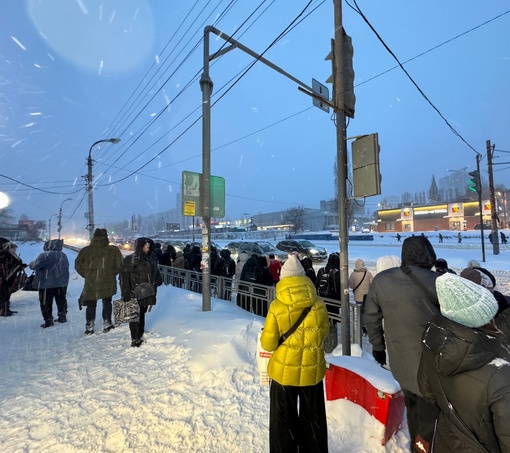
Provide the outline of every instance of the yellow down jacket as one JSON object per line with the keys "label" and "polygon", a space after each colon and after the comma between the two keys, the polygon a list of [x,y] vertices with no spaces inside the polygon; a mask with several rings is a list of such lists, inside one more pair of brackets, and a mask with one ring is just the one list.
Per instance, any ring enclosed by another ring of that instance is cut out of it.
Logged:
{"label": "yellow down jacket", "polygon": [[[324,340],[329,332],[329,325],[327,309],[323,300],[317,296],[315,287],[309,278],[305,276],[290,276],[282,279],[276,286],[276,298],[270,305],[261,337],[261,346],[268,351],[274,351],[268,365],[268,373],[270,378],[282,385],[291,386],[309,386],[317,384],[324,378],[326,367],[323,345]],[[279,338],[291,328],[306,307],[311,307],[310,311],[294,333],[293,333],[278,347]]]}

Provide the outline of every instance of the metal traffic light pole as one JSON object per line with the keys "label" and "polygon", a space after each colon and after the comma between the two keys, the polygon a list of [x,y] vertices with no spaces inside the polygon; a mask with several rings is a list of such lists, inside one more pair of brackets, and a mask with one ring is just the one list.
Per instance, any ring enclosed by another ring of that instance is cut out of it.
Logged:
{"label": "metal traffic light pole", "polygon": [[478,198],[480,222],[481,230],[480,228],[481,234],[482,259],[482,262],[485,262],[485,255],[484,234],[484,230],[483,211],[482,200],[481,179],[479,178],[480,172],[480,166],[481,154],[477,153],[476,157],[477,171],[478,176],[480,183],[480,190],[477,190]]}
{"label": "metal traffic light pole", "polygon": [[493,156],[495,145],[491,145],[491,140],[486,140],[487,161],[488,169],[489,187],[491,210],[491,230],[492,238],[491,242],[493,247],[493,254],[498,255],[500,251],[499,246],[498,220],[498,216],[496,208],[495,193],[494,189],[493,168]]}

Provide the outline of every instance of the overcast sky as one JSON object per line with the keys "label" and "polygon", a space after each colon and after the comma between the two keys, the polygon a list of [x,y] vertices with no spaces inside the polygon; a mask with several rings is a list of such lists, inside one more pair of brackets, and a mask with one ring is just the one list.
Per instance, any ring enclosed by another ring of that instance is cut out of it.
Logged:
{"label": "overcast sky", "polygon": [[[96,140],[117,137],[123,140],[118,145],[104,144],[93,148],[95,219],[98,225],[175,208],[183,171],[202,172],[202,137],[200,76],[203,64],[203,26],[214,25],[308,85],[313,77],[324,84],[331,72],[331,63],[324,60],[334,35],[333,0],[234,1],[58,0],[0,0],[0,189],[10,197],[12,214],[45,221],[63,205],[64,229],[71,224],[85,233],[87,204],[84,176],[89,149]],[[476,151],[484,155],[486,139],[496,145],[495,163],[509,161],[508,119],[510,64],[510,9],[507,1],[360,1],[356,3],[389,49],[402,62],[412,81],[350,3],[343,2],[343,23],[354,44],[356,113],[348,128],[348,137],[378,132],[381,149],[382,196],[365,200],[370,213],[382,197],[427,191],[433,174],[437,181],[451,169],[474,168]],[[319,201],[334,197],[333,165],[336,151],[335,127],[332,116],[313,106],[311,98],[297,90],[297,84],[259,62],[243,75],[254,59],[236,48],[210,64],[213,87],[211,173],[226,179],[226,216],[231,219],[298,206],[319,208]],[[510,174],[510,165],[495,166],[495,183],[506,184]],[[211,34],[211,54],[225,43]],[[484,157],[481,171],[488,169]]]}

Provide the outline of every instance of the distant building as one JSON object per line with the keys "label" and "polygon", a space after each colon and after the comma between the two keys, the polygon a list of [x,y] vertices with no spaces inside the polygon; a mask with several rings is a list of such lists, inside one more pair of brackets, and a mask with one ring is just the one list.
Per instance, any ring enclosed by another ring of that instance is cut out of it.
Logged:
{"label": "distant building", "polygon": [[[399,208],[379,210],[377,213],[377,232],[417,232],[441,230],[450,230],[454,231],[473,230],[476,225],[480,223],[479,206],[478,202],[452,202],[430,205],[425,205],[403,206]],[[491,208],[490,201],[486,200],[482,202],[483,212],[483,218],[484,222],[489,222],[491,217]]]}

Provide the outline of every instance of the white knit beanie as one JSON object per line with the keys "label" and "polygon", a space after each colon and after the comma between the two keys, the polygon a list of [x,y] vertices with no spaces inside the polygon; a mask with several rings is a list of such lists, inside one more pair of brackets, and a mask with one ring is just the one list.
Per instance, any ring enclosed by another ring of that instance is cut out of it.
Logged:
{"label": "white knit beanie", "polygon": [[387,255],[379,258],[376,263],[376,272],[379,273],[387,269],[396,267],[400,267],[400,259],[398,256],[392,255]]}
{"label": "white knit beanie", "polygon": [[306,276],[305,271],[303,267],[295,254],[291,254],[287,260],[282,267],[280,273],[280,279],[287,277],[294,276]]}
{"label": "white knit beanie", "polygon": [[436,288],[442,315],[449,319],[465,326],[475,328],[483,326],[492,320],[498,311],[498,304],[492,293],[483,287],[467,279],[451,273],[446,273],[436,279]]}

